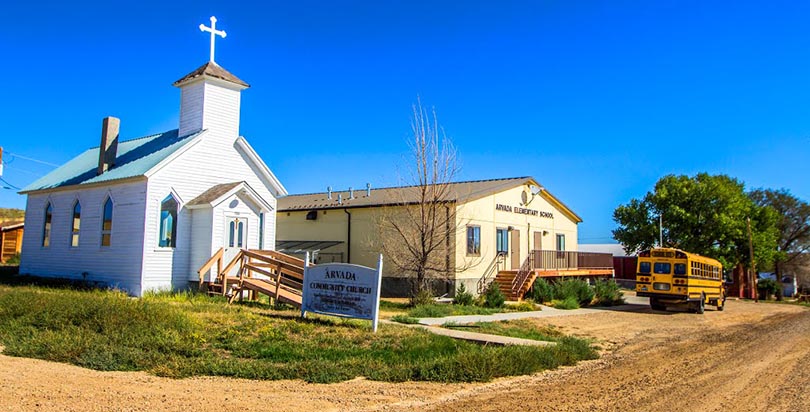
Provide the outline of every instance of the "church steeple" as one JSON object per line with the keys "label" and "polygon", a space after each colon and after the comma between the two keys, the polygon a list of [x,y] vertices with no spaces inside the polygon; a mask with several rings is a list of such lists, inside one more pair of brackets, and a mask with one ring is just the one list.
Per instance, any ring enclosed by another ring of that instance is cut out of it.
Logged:
{"label": "church steeple", "polygon": [[209,61],[195,70],[173,83],[173,85],[181,89],[181,97],[179,129],[179,135],[184,136],[198,131],[202,129],[207,129],[234,140],[239,136],[239,126],[241,91],[249,87],[249,85],[214,62],[214,43],[215,35],[225,36],[225,31],[215,30],[216,17],[211,17],[212,27],[208,28],[201,24],[199,29],[211,32],[211,52]]}

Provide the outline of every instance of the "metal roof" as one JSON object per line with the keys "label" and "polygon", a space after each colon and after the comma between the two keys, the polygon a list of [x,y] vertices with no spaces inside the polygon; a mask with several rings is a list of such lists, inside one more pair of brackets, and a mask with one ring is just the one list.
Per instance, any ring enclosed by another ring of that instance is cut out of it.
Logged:
{"label": "metal roof", "polygon": [[178,129],[153,135],[119,142],[115,166],[100,175],[97,174],[99,158],[99,148],[95,147],[87,150],[51,172],[22,189],[20,193],[49,189],[67,186],[96,183],[141,176],[189,142],[204,131],[184,136],[178,136]]}
{"label": "metal roof", "polygon": [[[278,199],[278,211],[318,210],[401,205],[419,203],[420,195],[420,186],[401,186],[373,189],[369,197],[366,189],[354,190],[353,199],[348,191],[332,191],[331,200],[325,192],[284,196]],[[478,199],[525,184],[535,184],[540,186],[535,179],[529,176],[520,177],[457,182],[447,183],[446,198],[440,201],[449,202],[464,203]],[[556,207],[577,222],[582,222],[581,218],[544,188],[540,194]]]}

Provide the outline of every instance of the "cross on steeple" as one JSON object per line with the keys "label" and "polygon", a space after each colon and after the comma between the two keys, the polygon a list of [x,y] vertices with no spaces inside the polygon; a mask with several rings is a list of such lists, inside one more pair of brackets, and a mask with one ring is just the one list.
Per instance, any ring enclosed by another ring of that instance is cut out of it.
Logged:
{"label": "cross on steeple", "polygon": [[210,17],[211,24],[210,28],[204,25],[205,24],[200,24],[199,29],[204,32],[210,32],[210,62],[214,62],[215,44],[215,36],[218,35],[225,39],[227,33],[223,30],[216,30],[216,25],[217,19],[213,16]]}

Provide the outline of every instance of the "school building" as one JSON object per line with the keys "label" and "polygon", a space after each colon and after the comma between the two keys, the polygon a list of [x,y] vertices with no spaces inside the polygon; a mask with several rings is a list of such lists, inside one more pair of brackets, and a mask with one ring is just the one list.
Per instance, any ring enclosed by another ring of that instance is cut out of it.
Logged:
{"label": "school building", "polygon": [[[451,295],[462,284],[472,293],[482,293],[491,282],[497,282],[509,299],[520,300],[537,277],[578,276],[613,276],[612,254],[577,252],[577,226],[583,219],[531,177],[510,178],[449,183],[443,200],[444,216],[450,218],[443,232],[444,244],[436,253],[445,272],[434,284],[434,292]],[[403,239],[386,232],[384,220],[408,219],[408,208],[419,207],[418,186],[371,189],[367,184],[366,189],[284,196],[278,199],[276,250],[281,252],[301,256],[309,252],[317,263],[344,262],[374,267],[381,252],[405,246]],[[409,278],[391,263],[391,256],[384,256],[382,296],[406,296],[409,290]]]}

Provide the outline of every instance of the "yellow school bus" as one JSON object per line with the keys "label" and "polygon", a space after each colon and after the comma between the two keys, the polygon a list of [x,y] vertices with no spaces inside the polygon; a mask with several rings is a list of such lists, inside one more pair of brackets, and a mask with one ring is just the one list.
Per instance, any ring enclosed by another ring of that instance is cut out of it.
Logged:
{"label": "yellow school bus", "polygon": [[636,285],[637,296],[650,297],[650,305],[653,310],[666,310],[667,306],[686,304],[694,312],[702,314],[706,304],[715,306],[719,312],[723,310],[726,297],[723,286],[723,276],[722,265],[716,260],[672,248],[655,248],[638,253]]}

